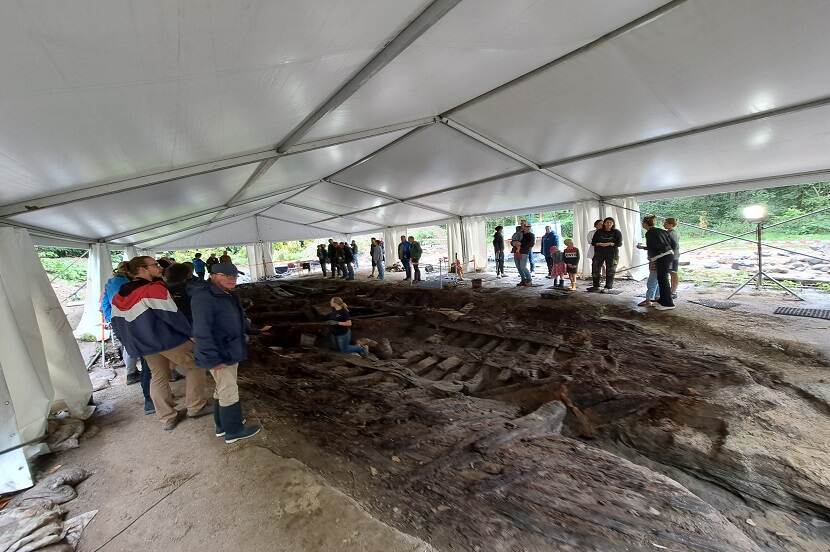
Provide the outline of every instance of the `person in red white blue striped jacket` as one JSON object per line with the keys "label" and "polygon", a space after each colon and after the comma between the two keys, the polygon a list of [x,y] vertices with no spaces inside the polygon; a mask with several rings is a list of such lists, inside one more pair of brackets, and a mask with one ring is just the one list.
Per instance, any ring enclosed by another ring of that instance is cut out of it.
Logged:
{"label": "person in red white blue striped jacket", "polygon": [[162,270],[158,262],[152,257],[142,256],[129,260],[128,272],[133,280],[123,285],[112,300],[112,325],[130,355],[143,357],[151,370],[150,394],[156,410],[156,415],[162,421],[165,430],[172,430],[184,417],[184,413],[177,411],[170,387],[170,376],[174,366],[186,376],[186,394],[185,401],[188,417],[198,417],[211,414],[214,407],[205,399],[206,372],[195,367],[190,322],[178,309],[165,284],[161,279]]}

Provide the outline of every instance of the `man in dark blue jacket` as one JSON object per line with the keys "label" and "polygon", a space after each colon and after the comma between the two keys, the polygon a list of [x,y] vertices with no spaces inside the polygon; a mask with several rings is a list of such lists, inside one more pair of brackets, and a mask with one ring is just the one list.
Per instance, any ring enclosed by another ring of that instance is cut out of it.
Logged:
{"label": "man in dark blue jacket", "polygon": [[209,370],[216,383],[214,397],[214,418],[217,436],[223,437],[227,444],[251,437],[260,431],[259,425],[246,426],[243,419],[237,382],[238,363],[247,358],[247,334],[253,333],[238,298],[230,292],[236,285],[238,270],[232,263],[218,263],[212,267],[209,285],[193,289],[191,303],[194,323],[193,332],[195,343],[195,362],[198,367]]}

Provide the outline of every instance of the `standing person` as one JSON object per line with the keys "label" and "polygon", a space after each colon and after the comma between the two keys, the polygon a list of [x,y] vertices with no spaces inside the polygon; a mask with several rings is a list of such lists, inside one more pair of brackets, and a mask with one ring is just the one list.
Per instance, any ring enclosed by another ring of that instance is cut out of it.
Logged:
{"label": "standing person", "polygon": [[213,411],[216,437],[224,437],[225,443],[229,444],[256,435],[261,429],[259,425],[246,425],[242,415],[237,379],[238,364],[247,358],[247,334],[259,333],[251,328],[238,298],[229,292],[235,287],[239,272],[232,263],[219,263],[214,268],[210,278],[210,284],[196,289],[193,294],[192,305],[195,321],[193,335],[195,343],[195,364],[201,369],[209,371],[215,382]]}
{"label": "standing person", "polygon": [[398,246],[398,257],[401,262],[406,274],[404,281],[409,281],[412,277],[412,273],[410,263],[410,246],[406,236],[400,236],[400,243]]}
{"label": "standing person", "polygon": [[605,265],[605,286],[602,291],[604,292],[613,288],[614,279],[616,267],[618,260],[618,254],[619,248],[622,244],[622,235],[620,231],[615,228],[615,220],[608,216],[603,222],[602,228],[597,230],[592,239],[592,244],[595,249],[594,256],[592,262],[592,287],[587,290],[591,292],[601,291],[599,287],[602,266]]}
{"label": "standing person", "polygon": [[194,272],[197,278],[201,280],[205,280],[206,263],[201,259],[202,255],[199,251],[194,256],[192,263],[194,268]]}
{"label": "standing person", "polygon": [[588,248],[586,254],[586,258],[592,261],[594,257],[595,248],[592,244],[593,236],[595,235],[596,231],[602,228],[603,222],[602,220],[596,220],[593,225],[594,229],[587,233],[587,238]]}
{"label": "standing person", "polygon": [[336,252],[336,245],[333,240],[334,239],[329,239],[328,242],[327,252],[329,261],[331,264],[331,274],[330,278],[335,278],[336,274],[337,267]]}
{"label": "standing person", "polygon": [[554,288],[564,288],[564,279],[567,273],[567,267],[565,263],[564,255],[563,251],[560,251],[557,245],[552,245],[549,251],[549,253],[553,261],[551,266],[550,275],[554,280]]}
{"label": "standing person", "polygon": [[523,233],[522,234],[523,225],[518,225],[514,233],[511,237],[511,249],[514,259],[514,263],[521,279],[520,283],[524,283],[524,276],[521,267],[521,259],[520,250]]}
{"label": "standing person", "polygon": [[[190,289],[187,288],[190,283],[188,276],[188,267],[184,264],[174,264],[164,270],[164,279],[169,292],[178,309],[187,319],[192,325],[193,319],[190,301]],[[204,282],[196,285],[203,286]]]}
{"label": "standing person", "polygon": [[522,237],[520,243],[520,264],[522,268],[522,272],[523,282],[518,285],[528,287],[532,286],[532,276],[531,272],[528,268],[528,256],[532,254],[533,247],[535,246],[535,236],[531,230],[530,226],[524,226],[522,229]]}
{"label": "standing person", "polygon": [[655,263],[656,273],[659,290],[659,303],[653,306],[658,310],[670,310],[675,308],[672,298],[669,277],[669,272],[673,259],[674,252],[672,248],[672,241],[667,231],[655,226],[655,215],[650,215],[643,218],[642,225],[646,232],[645,236],[649,262]]}
{"label": "standing person", "polygon": [[663,227],[668,233],[672,244],[673,254],[673,258],[669,272],[670,276],[672,298],[676,300],[679,281],[680,240],[679,234],[676,231],[677,222],[676,218],[669,217],[665,219]]}
{"label": "standing person", "polygon": [[382,241],[378,241],[373,238],[372,241],[373,242],[371,251],[373,267],[373,273],[376,267],[378,272],[377,278],[380,280],[384,280],[385,274],[384,251]]}
{"label": "standing person", "polygon": [[225,250],[223,254],[218,259],[219,263],[232,263],[231,258],[228,250]]}
{"label": "standing person", "polygon": [[332,297],[330,304],[332,310],[326,317],[332,326],[332,335],[339,351],[345,353],[357,353],[362,355],[367,352],[365,348],[361,346],[351,344],[351,331],[352,323],[346,303],[339,297]]}
{"label": "standing person", "polygon": [[326,249],[324,245],[320,244],[317,248],[316,254],[319,261],[322,272],[324,279],[327,275],[327,266],[326,268],[327,260],[327,254]]}
{"label": "standing person", "polygon": [[571,291],[576,290],[576,275],[577,275],[580,258],[580,253],[579,249],[575,247],[572,239],[564,239],[565,248],[563,252],[563,255],[566,266],[566,270],[570,281],[570,287]]}
{"label": "standing person", "polygon": [[[128,262],[125,261],[120,263],[113,272],[113,276],[105,283],[101,298],[100,307],[99,311],[102,313],[105,324],[109,325],[111,323],[112,311],[112,299],[122,286],[130,281],[128,274]],[[126,368],[126,384],[131,385],[137,383],[142,379],[137,367],[138,358],[130,356],[122,344],[122,355]]]}
{"label": "standing person", "polygon": [[504,252],[505,246],[503,234],[502,235],[503,226],[496,226],[494,235],[493,236],[493,240],[494,254],[496,266],[496,272],[497,278],[501,278],[505,277],[504,266]]}
{"label": "standing person", "polygon": [[356,270],[359,269],[358,250],[358,246],[355,241],[354,238],[351,242],[351,249],[353,257],[354,267]]}
{"label": "standing person", "polygon": [[421,282],[421,273],[419,268],[419,264],[422,253],[422,249],[420,243],[415,240],[414,236],[409,236],[408,240],[410,245],[410,255],[411,261],[414,271],[414,282]]}
{"label": "standing person", "polygon": [[347,280],[355,280],[354,276],[353,263],[355,259],[352,249],[348,243],[342,242],[341,243],[343,258],[343,267],[345,270],[346,277],[344,278]]}
{"label": "standing person", "polygon": [[218,258],[216,257],[214,253],[211,253],[206,262],[207,273],[210,274],[211,270],[211,267],[219,262]]}
{"label": "standing person", "polygon": [[176,409],[169,383],[173,366],[186,374],[186,399],[187,417],[199,417],[210,413],[212,409],[205,399],[205,373],[196,368],[193,357],[193,343],[190,338],[190,324],[187,319],[178,309],[161,277],[161,266],[152,257],[140,256],[130,260],[128,269],[133,281],[123,285],[113,299],[112,323],[131,355],[143,357],[150,368],[151,374],[150,394],[157,416],[164,425],[164,430],[173,430],[183,417]]}
{"label": "standing person", "polygon": [[374,278],[375,274],[376,266],[375,254],[374,253],[377,246],[377,242],[376,238],[371,238],[370,247],[370,257],[372,268],[371,272],[368,278]]}
{"label": "standing person", "polygon": [[552,274],[554,266],[554,262],[550,253],[552,247],[559,247],[558,238],[555,232],[553,232],[550,226],[545,226],[545,233],[541,240],[541,252],[544,256],[548,270],[548,276],[545,278],[552,278]]}

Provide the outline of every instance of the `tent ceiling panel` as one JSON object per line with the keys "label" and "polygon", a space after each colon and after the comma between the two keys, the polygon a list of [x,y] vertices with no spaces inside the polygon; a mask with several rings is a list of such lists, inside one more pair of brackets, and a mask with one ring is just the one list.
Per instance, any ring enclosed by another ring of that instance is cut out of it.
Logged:
{"label": "tent ceiling panel", "polygon": [[231,216],[258,209],[263,209],[276,204],[280,201],[288,198],[296,193],[296,191],[290,191],[254,201],[253,201],[222,210],[221,215],[223,217]]}
{"label": "tent ceiling panel", "polygon": [[[830,18],[830,3],[809,1],[781,2],[774,0],[736,0],[729,2],[687,2],[656,19],[454,113],[453,118],[539,162],[550,161],[805,101],[826,95],[830,89],[830,71],[824,70],[830,51],[825,22]],[[782,32],[782,28],[798,29],[797,36]]]}
{"label": "tent ceiling panel", "polygon": [[21,2],[6,6],[0,19],[0,74],[9,76],[0,91],[0,176],[4,178],[0,202],[6,203],[86,185],[274,145],[366,61],[425,6],[424,0],[341,2],[276,2],[257,0],[251,2],[177,3],[155,0],[136,3],[119,0],[88,0],[70,3]]}
{"label": "tent ceiling panel", "polygon": [[150,240],[156,236],[167,235],[178,230],[184,230],[198,224],[208,224],[213,217],[214,219],[215,214],[208,214],[202,216],[176,222],[150,230],[134,234],[117,239],[113,243],[125,245]]}
{"label": "tent ceiling panel", "polygon": [[345,234],[353,234],[363,232],[367,232],[375,229],[380,230],[380,225],[377,226],[346,218],[339,218],[317,223],[314,226],[329,229],[334,232]]}
{"label": "tent ceiling panel", "polygon": [[432,125],[418,130],[374,157],[336,175],[337,180],[386,193],[396,197],[403,198],[447,188],[460,183],[467,182],[519,168],[524,166],[512,159],[499,153],[444,125]]}
{"label": "tent ceiling panel", "polygon": [[328,231],[309,226],[278,221],[261,217],[257,217],[257,225],[258,223],[261,238],[265,241],[280,241],[316,239],[333,237],[332,233]]}
{"label": "tent ceiling panel", "polygon": [[227,202],[253,171],[251,165],[205,174],[112,195],[100,197],[66,205],[37,210],[13,216],[12,220],[60,231],[96,238],[100,238],[126,231],[159,221],[164,221],[212,207],[220,206]]}
{"label": "tent ceiling panel", "polygon": [[257,229],[253,214],[242,215],[235,219],[220,221],[207,225],[203,228],[187,230],[141,243],[138,247],[161,250],[169,250],[181,248],[243,244],[257,241]]}
{"label": "tent ceiling panel", "polygon": [[576,0],[551,0],[544,2],[533,0],[477,0],[461,2],[339,108],[328,115],[312,128],[308,138],[318,138],[437,114],[512,79],[592,40],[658,7],[664,0],[602,0],[591,2]]}
{"label": "tent ceiling panel", "polygon": [[421,202],[437,208],[468,216],[507,211],[521,208],[572,202],[579,199],[587,199],[587,196],[579,196],[573,189],[556,182],[544,175],[537,172],[528,173],[440,193],[418,200]]}
{"label": "tent ceiling panel", "polygon": [[[328,182],[322,182],[292,198],[291,203],[340,214],[344,214],[381,205],[390,201],[380,197],[335,185]],[[325,217],[321,216],[318,220]]]}
{"label": "tent ceiling panel", "polygon": [[395,140],[405,134],[409,130],[402,130],[334,146],[287,156],[278,159],[269,170],[254,183],[245,193],[242,197],[252,197],[297,184],[321,179],[363,158]]}
{"label": "tent ceiling panel", "polygon": [[562,165],[555,168],[557,172],[577,181],[588,183],[603,196],[613,196],[642,193],[668,192],[672,189],[775,176],[798,172],[829,169],[830,163],[827,153],[830,149],[830,107],[823,107],[740,125],[638,148]]}
{"label": "tent ceiling panel", "polygon": [[398,203],[381,207],[365,212],[358,214],[359,218],[372,222],[377,222],[378,226],[406,226],[412,224],[436,220],[442,216],[442,215],[433,211],[410,205]]}
{"label": "tent ceiling panel", "polygon": [[321,213],[299,208],[292,205],[277,205],[261,213],[264,216],[277,218],[302,224],[312,223],[330,217]]}

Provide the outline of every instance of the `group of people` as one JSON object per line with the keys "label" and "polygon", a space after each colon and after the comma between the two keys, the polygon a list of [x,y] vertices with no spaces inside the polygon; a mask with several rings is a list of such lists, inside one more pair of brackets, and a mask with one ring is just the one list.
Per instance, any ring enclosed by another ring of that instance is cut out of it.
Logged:
{"label": "group of people", "polygon": [[[351,280],[355,280],[355,270],[359,268],[358,253],[358,245],[354,240],[349,244],[328,239],[328,245],[321,244],[317,246],[316,254],[324,277]],[[402,235],[397,250],[397,256],[406,274],[404,281],[410,281],[417,282],[421,281],[420,261],[423,253],[422,247],[415,237]],[[384,279],[386,270],[386,254],[384,240],[377,238],[371,238],[370,249],[370,256],[372,269],[369,278]]]}
{"label": "group of people", "polygon": [[[678,285],[678,269],[680,254],[679,238],[675,230],[677,223],[676,218],[666,218],[662,229],[655,226],[655,217],[651,215],[644,218],[642,222],[647,242],[636,247],[647,250],[650,270],[645,300],[638,306],[654,306],[659,310],[673,309]],[[616,227],[616,221],[611,217],[594,221],[594,229],[587,234],[588,251],[586,257],[591,260],[591,272],[592,284],[586,291],[593,292],[606,292],[613,288],[622,240],[622,234]],[[541,252],[547,264],[548,271],[546,278],[553,279],[555,288],[565,288],[565,275],[570,280],[570,290],[576,290],[576,281],[581,254],[571,238],[564,240],[564,249],[560,249],[558,235],[547,225],[541,240]],[[521,280],[516,286],[523,287],[532,286],[533,266],[528,267],[532,260],[536,237],[527,221],[522,220],[509,240],[512,255]],[[505,240],[502,226],[496,226],[493,238],[493,244],[497,278],[505,277]],[[604,274],[604,287],[599,287]]]}
{"label": "group of people", "polygon": [[[242,413],[237,382],[238,364],[247,358],[247,336],[267,332],[269,328],[254,329],[239,300],[233,293],[239,272],[226,254],[210,264],[208,281],[201,279],[196,270],[200,254],[192,262],[176,263],[170,259],[139,256],[119,264],[112,278],[106,283],[101,302],[101,310],[123,348],[129,377],[136,372],[139,361],[142,367],[140,378],[145,399],[144,410],[146,414],[155,414],[162,423],[165,430],[173,430],[182,420],[213,414],[216,435],[229,443],[248,438],[261,431],[258,425],[247,425]],[[176,369],[185,377],[185,410],[177,411],[170,386],[171,376]],[[206,396],[206,379],[209,372],[216,383],[212,402]]]}

